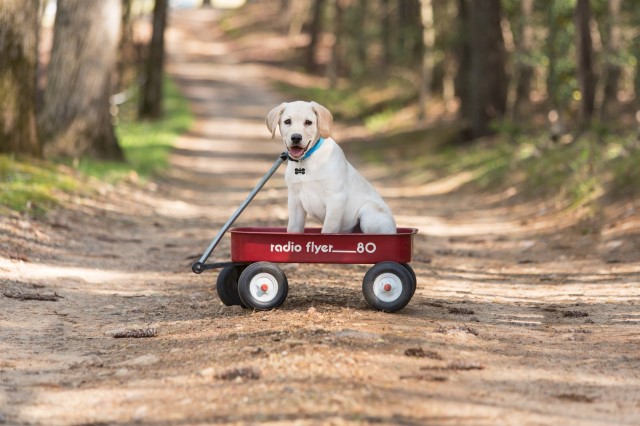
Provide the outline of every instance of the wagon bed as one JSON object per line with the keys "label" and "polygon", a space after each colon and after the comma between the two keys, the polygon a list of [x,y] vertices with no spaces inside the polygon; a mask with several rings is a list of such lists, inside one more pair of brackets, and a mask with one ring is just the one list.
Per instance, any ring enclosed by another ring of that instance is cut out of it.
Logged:
{"label": "wagon bed", "polygon": [[391,261],[399,263],[410,263],[412,256],[413,236],[419,231],[414,228],[398,228],[396,234],[370,234],[356,233],[322,234],[320,228],[306,228],[304,233],[288,233],[285,228],[237,227],[230,229],[231,239],[231,258],[232,262],[247,263],[261,261],[267,261],[277,263],[314,263],[337,264],[373,264],[385,261]]}

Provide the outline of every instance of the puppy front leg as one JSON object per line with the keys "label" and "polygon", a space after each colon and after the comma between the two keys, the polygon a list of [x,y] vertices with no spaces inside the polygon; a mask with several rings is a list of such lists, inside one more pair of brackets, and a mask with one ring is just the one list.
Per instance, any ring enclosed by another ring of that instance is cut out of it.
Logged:
{"label": "puppy front leg", "polygon": [[335,195],[330,197],[327,203],[325,219],[323,224],[322,233],[339,233],[341,230],[342,222],[346,201],[346,197],[339,195]]}
{"label": "puppy front leg", "polygon": [[299,233],[304,232],[304,227],[306,219],[306,213],[298,196],[290,191],[289,190],[288,203],[288,210],[289,218],[288,223],[287,232],[292,233]]}

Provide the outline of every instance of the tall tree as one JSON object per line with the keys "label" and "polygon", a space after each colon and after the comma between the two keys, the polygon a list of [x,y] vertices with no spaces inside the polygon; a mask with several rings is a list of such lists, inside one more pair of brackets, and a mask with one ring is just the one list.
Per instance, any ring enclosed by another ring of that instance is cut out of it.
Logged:
{"label": "tall tree", "polygon": [[151,43],[149,53],[146,64],[145,81],[142,88],[141,99],[139,114],[141,117],[152,118],[158,118],[162,116],[163,111],[162,107],[163,91],[164,47],[164,34],[166,26],[168,0],[156,0],[153,15],[153,30]]}
{"label": "tall tree", "polygon": [[434,63],[433,52],[435,44],[435,33],[432,0],[421,0],[421,21],[423,29],[422,34],[422,50],[421,73],[419,93],[419,107],[418,118],[423,121],[426,117],[426,104],[429,99],[433,73]]}
{"label": "tall tree", "polygon": [[578,0],[576,6],[575,15],[577,42],[578,64],[577,69],[579,86],[581,95],[580,104],[580,120],[582,125],[586,126],[591,119],[594,112],[595,90],[595,75],[593,67],[593,52],[590,26],[591,16],[591,9],[589,0]]}
{"label": "tall tree", "polygon": [[621,4],[621,0],[609,0],[608,5],[608,13],[606,25],[607,30],[606,38],[607,38],[605,50],[605,77],[603,87],[602,103],[600,107],[600,117],[603,122],[616,116],[617,98],[620,77],[622,72],[622,68],[619,63],[619,53],[621,41],[621,29],[619,24]]}
{"label": "tall tree", "polygon": [[353,60],[352,59],[353,65],[351,70],[354,77],[360,77],[367,71],[367,67],[368,51],[367,53],[368,42],[366,28],[367,15],[368,9],[366,0],[358,0],[355,10],[354,29],[353,36],[355,40]]}
{"label": "tall tree", "polygon": [[471,91],[470,87],[471,49],[471,42],[470,5],[470,0],[457,0],[456,36],[454,40],[454,50],[457,72],[454,80],[455,88],[455,94],[460,103],[459,116],[466,123],[471,123]]}
{"label": "tall tree", "polygon": [[338,74],[338,70],[340,66],[340,49],[343,32],[344,8],[343,4],[344,0],[333,0],[334,12],[332,21],[333,25],[334,41],[331,51],[331,56],[327,68],[327,74],[329,81],[330,87],[334,89],[337,85]]}
{"label": "tall tree", "polygon": [[38,120],[40,133],[44,145],[45,155],[77,157],[87,155],[99,158],[122,159],[123,155],[117,141],[111,119],[109,99],[112,91],[112,80],[117,60],[117,50],[120,33],[121,13],[121,0],[88,1],[84,0],[58,0],[51,58],[48,70],[48,78],[44,96],[44,104]]}
{"label": "tall tree", "polygon": [[397,44],[399,52],[399,61],[408,65],[419,65],[422,60],[423,45],[422,40],[421,7],[420,0],[400,0],[397,5],[398,23],[398,40]]}
{"label": "tall tree", "polygon": [[470,92],[471,135],[474,139],[491,133],[490,122],[503,116],[506,108],[507,88],[507,79],[505,67],[506,56],[504,42],[501,27],[501,9],[500,0],[485,0],[470,2],[470,43],[471,51],[470,84],[469,88]]}
{"label": "tall tree", "polygon": [[519,34],[516,45],[515,72],[515,95],[511,115],[515,119],[526,116],[530,108],[530,96],[532,80],[534,75],[534,67],[531,61],[531,52],[533,44],[533,37],[534,29],[532,23],[533,6],[534,0],[521,0],[520,11],[520,16],[518,24],[519,30]]}
{"label": "tall tree", "polygon": [[40,155],[40,147],[37,138],[35,115],[36,99],[37,37],[39,1],[35,0],[4,0],[0,2],[0,77],[0,152],[22,153],[32,155]]}
{"label": "tall tree", "polygon": [[316,53],[320,35],[322,31],[323,14],[324,10],[325,0],[314,0],[311,21],[309,32],[310,36],[310,40],[306,54],[306,70],[309,72],[313,72],[317,71]]}
{"label": "tall tree", "polygon": [[392,41],[393,27],[393,22],[392,18],[393,16],[390,0],[381,0],[382,15],[381,26],[381,36],[383,53],[382,54],[382,65],[385,70],[391,65],[393,58],[393,45]]}

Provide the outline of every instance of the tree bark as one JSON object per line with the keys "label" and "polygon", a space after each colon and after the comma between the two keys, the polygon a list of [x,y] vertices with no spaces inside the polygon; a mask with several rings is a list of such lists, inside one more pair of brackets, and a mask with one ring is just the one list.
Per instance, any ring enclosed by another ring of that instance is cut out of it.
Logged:
{"label": "tree bark", "polygon": [[164,41],[164,35],[166,23],[168,0],[156,0],[153,15],[153,30],[151,43],[149,53],[149,57],[146,62],[146,79],[143,85],[141,95],[141,100],[139,112],[140,117],[156,119],[162,116],[163,112],[162,102],[163,98]]}
{"label": "tree bark", "polygon": [[527,116],[531,108],[530,96],[531,88],[531,83],[534,73],[534,69],[530,58],[533,41],[533,27],[531,24],[534,0],[521,0],[521,11],[520,36],[517,45],[516,73],[515,93],[515,97],[511,115],[512,119],[518,119]]}
{"label": "tree bark", "polygon": [[38,122],[46,156],[67,156],[77,158],[84,155],[100,158],[120,160],[124,157],[117,141],[112,123],[109,100],[112,90],[112,77],[115,71],[121,19],[121,0],[88,1],[84,0],[58,0],[51,61],[48,70],[48,80],[44,96],[44,104]]}
{"label": "tree bark", "polygon": [[11,153],[18,153],[39,156],[41,152],[37,137],[35,116],[36,102],[37,37],[39,0],[2,0],[0,4],[0,77],[0,152]]}
{"label": "tree bark", "polygon": [[344,8],[342,4],[342,0],[333,0],[334,6],[333,28],[334,38],[334,42],[331,51],[331,57],[327,67],[327,74],[329,81],[330,88],[335,89],[337,86],[338,72],[340,65],[340,49],[343,27]]}
{"label": "tree bark", "polygon": [[422,59],[423,48],[422,39],[422,26],[420,18],[421,8],[420,0],[400,0],[397,5],[398,21],[398,45],[399,54],[397,57],[402,64],[413,66],[420,66]]}
{"label": "tree bark", "polygon": [[578,62],[577,67],[579,87],[581,95],[580,104],[580,122],[583,127],[588,125],[594,113],[595,91],[595,75],[593,67],[593,56],[590,26],[591,16],[591,9],[589,0],[578,0],[576,5],[575,16],[577,39]]}
{"label": "tree bark", "polygon": [[321,31],[322,31],[322,20],[325,0],[314,0],[310,30],[310,41],[307,48],[306,65],[306,70],[309,72],[316,72],[318,67],[316,60],[316,55],[317,47]]}
{"label": "tree bark", "polygon": [[617,113],[618,102],[617,97],[619,86],[619,80],[622,73],[622,69],[617,60],[619,54],[621,34],[619,23],[621,0],[609,0],[608,7],[609,13],[607,17],[607,40],[605,52],[605,77],[604,81],[602,103],[600,107],[600,118],[603,122],[615,117]]}
{"label": "tree bark", "polygon": [[491,121],[503,117],[506,108],[507,88],[507,79],[505,67],[506,54],[501,27],[501,11],[500,0],[484,0],[482,1],[472,1],[470,10],[471,38],[471,78],[470,83],[471,103],[470,107],[471,117],[471,137],[476,138],[491,134]]}
{"label": "tree bark", "polygon": [[433,52],[435,44],[435,34],[433,10],[432,0],[421,0],[422,45],[422,50],[421,73],[419,95],[418,119],[422,121],[426,120],[426,106],[430,97],[430,93],[433,76],[434,61],[433,56]]}
{"label": "tree bark", "polygon": [[393,55],[392,32],[393,34],[392,14],[390,0],[382,0],[381,6],[382,8],[382,22],[381,35],[383,51],[382,64],[383,69],[387,70],[393,61]]}
{"label": "tree bark", "polygon": [[470,95],[471,67],[471,29],[469,7],[470,0],[457,0],[457,15],[456,30],[457,36],[454,49],[456,60],[456,75],[454,79],[455,91],[455,95],[459,100],[459,116],[463,122],[470,125],[471,121],[471,93]]}
{"label": "tree bark", "polygon": [[354,57],[352,69],[352,76],[358,78],[366,73],[368,62],[368,54],[367,50],[368,42],[366,35],[367,5],[367,0],[358,0],[356,7],[356,15],[352,35],[355,42]]}

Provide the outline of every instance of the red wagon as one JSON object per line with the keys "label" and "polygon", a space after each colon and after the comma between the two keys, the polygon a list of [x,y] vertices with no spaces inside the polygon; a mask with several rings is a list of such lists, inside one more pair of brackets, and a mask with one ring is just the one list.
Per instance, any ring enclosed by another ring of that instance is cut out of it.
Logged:
{"label": "red wagon", "polygon": [[193,264],[192,271],[199,274],[208,269],[222,268],[218,276],[216,287],[221,300],[226,306],[239,305],[259,310],[268,310],[280,306],[286,298],[288,291],[288,280],[276,263],[370,264],[374,264],[364,276],[362,288],[365,299],[373,308],[389,312],[400,310],[408,304],[416,289],[416,275],[409,265],[412,255],[413,237],[418,231],[413,228],[398,228],[396,234],[365,234],[359,233],[323,234],[319,228],[306,228],[303,233],[288,233],[285,228],[238,227],[230,229],[231,237],[231,262],[205,263],[224,234],[286,158],[285,152],[262,179],[224,226],[199,260]]}

